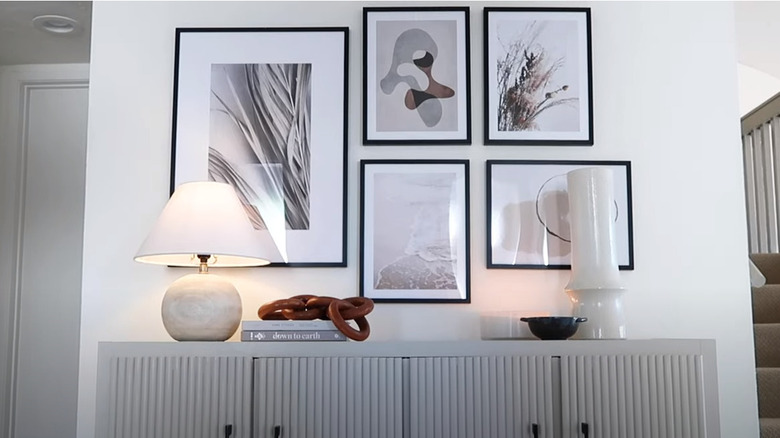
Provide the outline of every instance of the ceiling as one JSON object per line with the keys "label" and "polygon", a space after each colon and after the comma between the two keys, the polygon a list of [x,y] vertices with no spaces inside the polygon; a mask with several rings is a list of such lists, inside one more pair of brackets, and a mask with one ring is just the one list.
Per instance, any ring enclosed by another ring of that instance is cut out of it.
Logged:
{"label": "ceiling", "polygon": [[[0,65],[32,64],[89,63],[91,27],[92,2],[82,1],[0,1]],[[33,18],[40,15],[59,15],[69,17],[78,21],[79,25],[72,34],[52,34],[36,29],[32,23]]]}

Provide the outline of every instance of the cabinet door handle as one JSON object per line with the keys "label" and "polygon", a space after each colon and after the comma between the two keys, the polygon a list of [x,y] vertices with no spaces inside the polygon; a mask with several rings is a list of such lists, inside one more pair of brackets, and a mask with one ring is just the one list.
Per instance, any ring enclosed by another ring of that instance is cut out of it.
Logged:
{"label": "cabinet door handle", "polygon": [[233,426],[230,424],[224,426],[224,434],[225,438],[230,438],[233,432]]}
{"label": "cabinet door handle", "polygon": [[539,436],[539,429],[538,424],[534,423],[531,426],[531,427],[533,438],[538,438]]}
{"label": "cabinet door handle", "polygon": [[589,436],[589,425],[586,423],[581,423],[581,431],[584,437],[584,438],[588,438]]}
{"label": "cabinet door handle", "polygon": [[274,427],[274,432],[273,437],[276,438],[281,438],[282,434],[282,427],[278,425]]}

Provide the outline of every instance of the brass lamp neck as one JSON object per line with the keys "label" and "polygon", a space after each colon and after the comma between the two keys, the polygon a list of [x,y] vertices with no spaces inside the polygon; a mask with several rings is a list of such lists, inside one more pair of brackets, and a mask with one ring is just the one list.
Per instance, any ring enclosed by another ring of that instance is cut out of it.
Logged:
{"label": "brass lamp neck", "polygon": [[200,262],[199,265],[199,272],[200,274],[204,274],[208,273],[208,265],[207,263],[211,255],[207,255],[199,254],[197,256]]}

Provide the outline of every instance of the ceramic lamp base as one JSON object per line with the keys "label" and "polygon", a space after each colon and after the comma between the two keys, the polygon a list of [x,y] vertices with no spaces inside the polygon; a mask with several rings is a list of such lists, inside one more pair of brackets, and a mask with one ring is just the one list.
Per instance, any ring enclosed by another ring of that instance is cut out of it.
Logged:
{"label": "ceramic lamp base", "polygon": [[580,317],[587,317],[588,321],[580,326],[573,339],[626,339],[626,326],[623,308],[623,299],[625,288],[593,289],[567,289],[566,291],[572,303],[572,315]]}
{"label": "ceramic lamp base", "polygon": [[163,324],[171,337],[178,341],[224,341],[230,338],[236,331],[240,324],[242,316],[242,305],[240,296],[235,288],[230,282],[219,276],[207,273],[185,275],[171,284],[163,298],[161,311]]}

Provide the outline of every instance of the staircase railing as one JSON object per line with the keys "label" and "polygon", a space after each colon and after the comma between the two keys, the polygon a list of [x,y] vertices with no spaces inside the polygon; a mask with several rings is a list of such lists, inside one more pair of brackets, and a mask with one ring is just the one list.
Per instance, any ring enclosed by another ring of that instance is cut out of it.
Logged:
{"label": "staircase railing", "polygon": [[749,238],[749,249],[751,253],[780,253],[780,204],[777,199],[780,192],[780,92],[746,115],[741,120],[747,218]]}

